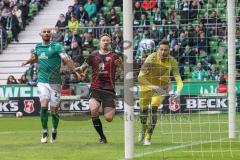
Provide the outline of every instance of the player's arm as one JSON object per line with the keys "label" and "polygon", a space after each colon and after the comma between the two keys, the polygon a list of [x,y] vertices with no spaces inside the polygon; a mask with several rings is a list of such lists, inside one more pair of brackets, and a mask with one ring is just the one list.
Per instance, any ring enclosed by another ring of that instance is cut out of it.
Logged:
{"label": "player's arm", "polygon": [[178,65],[176,60],[174,60],[173,63],[172,72],[174,76],[175,80],[177,84],[177,92],[180,94],[183,87],[183,82],[180,75]]}
{"label": "player's arm", "polygon": [[71,71],[75,70],[74,69],[74,63],[72,59],[64,52],[62,52],[61,51],[60,56],[64,65],[66,65],[68,70]]}
{"label": "player's arm", "polygon": [[37,55],[33,54],[31,54],[31,57],[26,61],[21,64],[22,67],[28,64],[30,64],[36,62],[38,59]]}
{"label": "player's arm", "polygon": [[176,59],[175,61],[174,59],[173,65],[172,72],[174,76],[175,80],[177,84],[177,90],[174,95],[173,97],[176,102],[180,102],[180,94],[182,90],[183,86],[183,82],[179,73],[179,69],[177,63]]}
{"label": "player's arm", "polygon": [[78,78],[79,79],[83,79],[81,78],[85,76],[85,71],[89,65],[87,65],[89,64],[85,61],[81,66],[74,69],[74,71],[76,74]]}

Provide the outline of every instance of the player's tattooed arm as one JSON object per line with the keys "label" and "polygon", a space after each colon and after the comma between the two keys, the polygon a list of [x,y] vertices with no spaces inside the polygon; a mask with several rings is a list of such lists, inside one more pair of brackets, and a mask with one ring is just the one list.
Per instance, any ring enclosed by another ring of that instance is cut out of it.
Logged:
{"label": "player's tattooed arm", "polygon": [[89,66],[87,62],[84,62],[81,66],[74,69],[77,76],[79,80],[85,77],[85,72],[84,72],[88,66]]}
{"label": "player's tattooed arm", "polygon": [[64,52],[63,51],[60,55],[61,58],[64,65],[66,65],[68,70],[71,71],[75,70],[74,69],[74,63],[72,59]]}
{"label": "player's tattooed arm", "polygon": [[30,64],[35,62],[39,59],[38,58],[35,54],[31,54],[31,57],[26,61],[21,64],[22,67],[28,64]]}
{"label": "player's tattooed arm", "polygon": [[87,62],[85,62],[79,67],[75,68],[75,72],[81,73],[79,72],[84,72],[85,69],[89,66]]}

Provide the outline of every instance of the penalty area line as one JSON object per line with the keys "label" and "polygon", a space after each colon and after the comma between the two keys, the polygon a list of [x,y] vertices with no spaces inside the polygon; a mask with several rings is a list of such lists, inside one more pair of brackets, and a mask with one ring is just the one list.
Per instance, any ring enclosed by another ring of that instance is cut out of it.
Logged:
{"label": "penalty area line", "polygon": [[[223,138],[221,139],[214,140],[208,141],[200,141],[187,144],[183,145],[175,146],[166,148],[160,149],[150,151],[142,152],[144,153],[139,153],[135,154],[134,158],[144,157],[142,156],[144,156],[153,154],[158,153],[169,151],[177,150],[178,149],[184,148],[192,146],[194,146],[202,144],[213,143],[223,141],[229,138]],[[119,158],[121,159],[117,159],[120,160],[127,160],[124,158]]]}

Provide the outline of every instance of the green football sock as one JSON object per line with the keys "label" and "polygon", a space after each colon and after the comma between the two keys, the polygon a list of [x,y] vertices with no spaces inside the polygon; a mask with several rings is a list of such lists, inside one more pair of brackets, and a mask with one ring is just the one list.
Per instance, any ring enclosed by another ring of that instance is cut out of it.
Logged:
{"label": "green football sock", "polygon": [[42,125],[42,129],[45,131],[49,130],[48,129],[48,108],[46,107],[41,107],[41,111],[40,116]]}
{"label": "green football sock", "polygon": [[55,131],[57,129],[59,121],[59,117],[58,113],[52,113],[52,127]]}

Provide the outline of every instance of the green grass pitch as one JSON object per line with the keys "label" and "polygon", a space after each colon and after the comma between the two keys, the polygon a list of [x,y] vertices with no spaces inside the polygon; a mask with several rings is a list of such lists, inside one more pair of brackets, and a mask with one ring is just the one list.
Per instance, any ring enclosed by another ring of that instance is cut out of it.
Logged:
{"label": "green grass pitch", "polygon": [[[7,160],[80,160],[119,160],[124,158],[124,124],[122,116],[116,116],[112,123],[108,123],[102,120],[105,132],[108,139],[109,143],[104,145],[98,144],[98,136],[94,129],[90,120],[82,121],[60,121],[58,139],[57,143],[53,144],[49,143],[45,144],[40,144],[41,130],[39,117],[26,117],[19,119],[14,117],[8,118],[0,118],[0,160]],[[228,119],[227,114],[211,114],[207,115],[201,114],[195,114],[193,115],[167,115],[159,117],[157,126],[154,133],[151,146],[145,146],[137,142],[137,134],[140,126],[138,118],[135,119],[135,152],[136,160],[193,160],[202,159],[206,160],[211,159],[240,159],[240,138],[228,140]],[[239,120],[239,115],[237,115],[237,123]],[[236,128],[240,127],[238,123]],[[51,123],[51,118],[48,119]]]}

